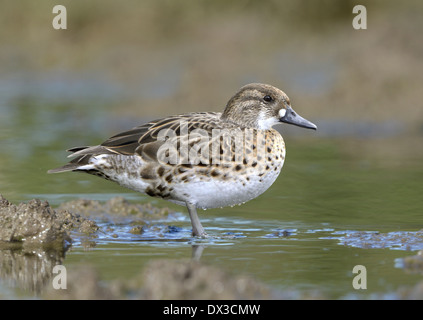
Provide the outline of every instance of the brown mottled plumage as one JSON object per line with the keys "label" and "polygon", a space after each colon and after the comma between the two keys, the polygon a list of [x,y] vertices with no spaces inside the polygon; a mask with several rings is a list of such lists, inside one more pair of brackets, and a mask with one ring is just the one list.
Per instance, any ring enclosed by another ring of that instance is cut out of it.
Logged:
{"label": "brown mottled plumage", "polygon": [[214,208],[243,203],[256,197],[269,188],[281,171],[285,157],[285,145],[281,135],[271,127],[280,122],[284,122],[311,129],[316,129],[315,125],[299,116],[292,110],[289,99],[285,93],[270,85],[253,83],[245,86],[229,100],[223,113],[213,112],[200,112],[171,116],[153,121],[113,136],[98,146],[73,148],[69,150],[74,159],[64,166],[48,171],[52,173],[68,171],[82,171],[114,181],[127,188],[187,206],[190,215],[194,236],[204,236],[205,232],[198,218],[196,208]]}

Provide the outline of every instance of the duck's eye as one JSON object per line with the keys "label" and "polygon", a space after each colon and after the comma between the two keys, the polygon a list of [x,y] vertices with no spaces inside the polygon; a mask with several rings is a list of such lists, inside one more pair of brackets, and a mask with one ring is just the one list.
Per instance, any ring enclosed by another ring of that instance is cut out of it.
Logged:
{"label": "duck's eye", "polygon": [[265,95],[267,96],[264,96],[263,100],[267,102],[269,102],[273,101],[273,98],[269,95]]}

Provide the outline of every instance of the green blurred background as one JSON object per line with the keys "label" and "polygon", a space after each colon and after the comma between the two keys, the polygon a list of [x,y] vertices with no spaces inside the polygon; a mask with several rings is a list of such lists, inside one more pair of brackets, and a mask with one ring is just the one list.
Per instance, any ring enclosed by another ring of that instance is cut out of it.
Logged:
{"label": "green blurred background", "polygon": [[[52,200],[50,194],[120,193],[124,189],[105,181],[82,175],[46,175],[46,170],[65,163],[66,149],[73,146],[97,144],[113,134],[140,124],[152,118],[191,111],[221,111],[230,97],[243,85],[250,82],[270,83],[284,90],[289,96],[296,111],[318,125],[318,132],[313,132],[286,125],[277,127],[285,137],[288,151],[286,174],[301,164],[317,167],[316,176],[306,175],[298,178],[299,192],[311,194],[320,190],[321,196],[332,197],[332,201],[345,200],[345,194],[361,194],[367,201],[378,196],[395,197],[397,184],[414,200],[422,176],[423,140],[423,111],[421,87],[423,83],[423,44],[421,40],[423,4],[418,1],[366,1],[367,15],[367,30],[355,30],[352,25],[354,1],[240,1],[103,1],[61,1],[67,10],[67,30],[55,30],[52,25],[54,1],[3,1],[0,16],[0,192],[11,201],[27,200],[35,196]],[[360,174],[374,183],[361,183]],[[344,196],[336,196],[338,190],[345,190]],[[308,183],[307,176],[315,179],[316,183]],[[299,174],[306,169],[298,167]]]}
{"label": "green blurred background", "polygon": [[290,97],[296,111],[319,126],[317,134],[285,126],[280,128],[285,136],[293,135],[297,139],[330,139],[344,158],[397,167],[422,157],[423,119],[422,92],[423,74],[422,1],[364,1],[367,11],[367,30],[355,30],[352,26],[354,1],[297,1],[156,1],[60,1],[67,8],[67,30],[55,30],[52,26],[54,1],[6,1],[2,2],[0,13],[0,165],[0,192],[12,199],[23,199],[22,194],[49,192],[42,188],[53,179],[43,174],[46,170],[62,163],[65,153],[59,150],[78,145],[96,144],[111,135],[155,117],[193,111],[220,111],[231,96],[243,85],[250,82],[270,83],[284,90]]}

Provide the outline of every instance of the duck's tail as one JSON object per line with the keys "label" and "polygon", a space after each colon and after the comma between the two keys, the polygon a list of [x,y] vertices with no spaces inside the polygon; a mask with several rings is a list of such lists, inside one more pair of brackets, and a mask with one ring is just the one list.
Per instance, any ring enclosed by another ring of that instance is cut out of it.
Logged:
{"label": "duck's tail", "polygon": [[67,157],[76,157],[69,162],[69,163],[57,168],[46,171],[49,173],[58,173],[72,171],[89,171],[94,168],[89,162],[90,158],[95,155],[104,154],[110,154],[111,152],[103,146],[86,146],[82,147],[77,147],[66,150],[73,153]]}

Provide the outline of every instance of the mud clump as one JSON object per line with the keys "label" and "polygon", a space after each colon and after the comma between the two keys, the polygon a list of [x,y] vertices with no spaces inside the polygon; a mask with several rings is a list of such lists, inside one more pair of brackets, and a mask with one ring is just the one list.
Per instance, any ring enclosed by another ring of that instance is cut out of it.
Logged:
{"label": "mud clump", "polygon": [[271,293],[268,287],[256,280],[247,276],[233,276],[221,269],[203,264],[197,261],[191,261],[179,260],[175,261],[167,260],[157,260],[151,262],[146,268],[144,272],[144,287],[146,299],[185,299],[189,300],[196,299],[267,299],[271,297]]}
{"label": "mud clump", "polygon": [[17,205],[12,204],[2,196],[0,196],[0,244],[1,248],[36,247],[43,247],[66,248],[72,241],[68,231],[81,228],[80,232],[93,232],[99,229],[95,223],[78,215],[65,210],[54,210],[47,201],[43,201],[36,199],[31,200],[27,203],[21,203]]}
{"label": "mud clump", "polygon": [[37,246],[41,245],[46,246],[64,246],[66,242],[70,242],[71,240],[66,230],[65,223],[58,218],[56,213],[46,201],[32,200],[27,203],[22,203],[18,205],[12,204],[1,196],[0,199],[0,241],[3,245],[8,244],[21,244],[24,246]]}
{"label": "mud clump", "polygon": [[159,208],[154,206],[149,203],[143,204],[133,204],[122,197],[114,197],[104,203],[94,200],[90,200],[80,199],[66,202],[61,204],[58,208],[60,210],[67,210],[73,212],[77,212],[85,216],[96,217],[103,217],[106,215],[117,217],[128,217],[146,220],[165,218],[172,212],[169,208]]}

